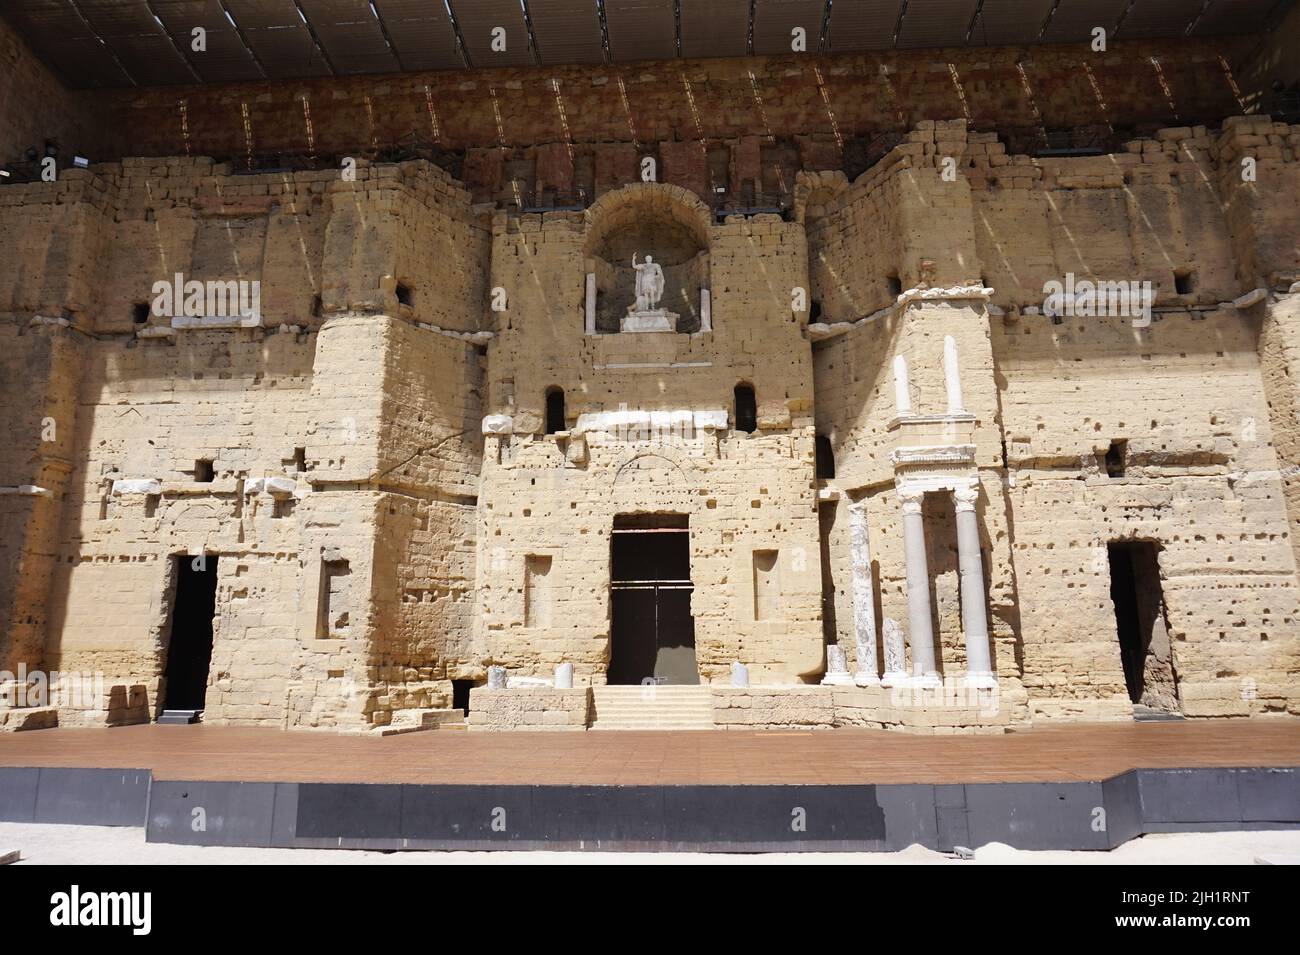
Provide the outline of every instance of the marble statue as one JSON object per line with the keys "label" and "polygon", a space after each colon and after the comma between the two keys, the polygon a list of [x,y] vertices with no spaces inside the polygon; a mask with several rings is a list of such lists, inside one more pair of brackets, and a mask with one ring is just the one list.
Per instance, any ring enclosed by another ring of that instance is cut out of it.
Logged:
{"label": "marble statue", "polygon": [[664,291],[664,274],[661,266],[653,260],[652,255],[646,255],[644,263],[638,264],[636,252],[632,258],[632,266],[637,272],[635,287],[636,302],[635,309],[638,313],[656,310]]}
{"label": "marble statue", "polygon": [[621,319],[620,330],[624,332],[672,332],[676,330],[678,315],[663,308],[659,304],[664,292],[665,280],[663,268],[648,254],[644,261],[638,264],[636,252],[632,257],[632,267],[635,271],[635,303],[628,307],[627,314]]}

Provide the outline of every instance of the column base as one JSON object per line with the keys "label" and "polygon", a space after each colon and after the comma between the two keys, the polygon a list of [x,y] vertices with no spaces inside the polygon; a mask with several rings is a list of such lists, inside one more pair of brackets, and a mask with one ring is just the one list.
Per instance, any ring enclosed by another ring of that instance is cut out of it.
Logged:
{"label": "column base", "polygon": [[997,680],[996,673],[989,671],[974,671],[966,673],[964,684],[969,688],[980,689],[995,689],[997,686]]}
{"label": "column base", "polygon": [[914,687],[926,689],[937,689],[942,688],[943,682],[938,673],[933,671],[928,673],[912,676],[909,680],[909,685]]}
{"label": "column base", "polygon": [[870,687],[882,685],[882,681],[875,673],[868,671],[858,671],[853,678],[853,684],[860,687]]}
{"label": "column base", "polygon": [[835,673],[829,673],[824,676],[820,685],[830,685],[849,686],[854,684],[854,678],[847,672],[839,672]]}
{"label": "column base", "polygon": [[910,679],[909,675],[903,671],[888,671],[880,678],[879,685],[885,688],[891,688],[897,686],[908,686]]}

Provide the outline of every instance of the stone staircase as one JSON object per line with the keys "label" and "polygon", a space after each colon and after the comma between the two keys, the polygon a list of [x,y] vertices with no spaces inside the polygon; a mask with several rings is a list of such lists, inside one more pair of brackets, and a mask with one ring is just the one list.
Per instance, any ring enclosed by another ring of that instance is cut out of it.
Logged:
{"label": "stone staircase", "polygon": [[594,719],[591,730],[705,730],[714,729],[711,689],[708,685],[687,685],[677,686],[661,685],[656,687],[628,686],[593,686]]}

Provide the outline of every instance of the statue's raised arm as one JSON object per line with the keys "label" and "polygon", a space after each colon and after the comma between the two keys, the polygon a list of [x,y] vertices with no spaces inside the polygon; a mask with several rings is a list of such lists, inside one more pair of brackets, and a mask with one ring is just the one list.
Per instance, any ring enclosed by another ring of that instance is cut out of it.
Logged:
{"label": "statue's raised arm", "polygon": [[634,252],[632,258],[632,266],[635,270],[640,271],[644,268],[644,265],[638,265],[637,261],[637,257],[638,253]]}

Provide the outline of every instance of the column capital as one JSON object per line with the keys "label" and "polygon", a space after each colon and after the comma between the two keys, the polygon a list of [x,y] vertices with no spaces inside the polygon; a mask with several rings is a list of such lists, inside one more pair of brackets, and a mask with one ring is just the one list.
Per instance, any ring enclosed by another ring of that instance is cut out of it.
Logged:
{"label": "column capital", "polygon": [[910,488],[899,488],[897,493],[902,510],[904,514],[920,514],[924,497],[924,491]]}
{"label": "column capital", "polygon": [[974,486],[956,488],[953,493],[956,512],[975,511],[979,495],[979,488]]}

